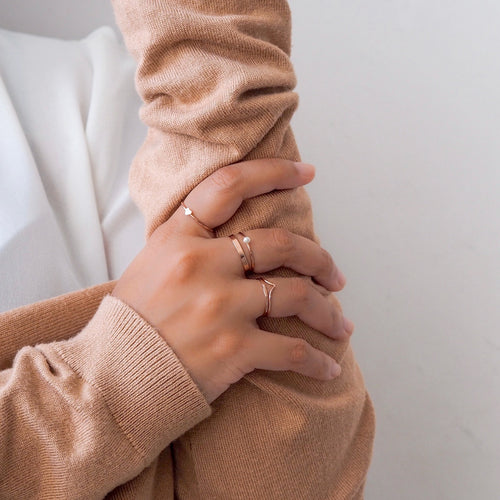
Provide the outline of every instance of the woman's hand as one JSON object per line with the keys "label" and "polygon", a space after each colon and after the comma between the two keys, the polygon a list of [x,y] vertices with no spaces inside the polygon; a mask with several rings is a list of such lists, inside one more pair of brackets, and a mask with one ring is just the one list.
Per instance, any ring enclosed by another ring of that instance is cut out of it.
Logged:
{"label": "woman's hand", "polygon": [[[246,374],[256,369],[289,370],[323,380],[332,379],[340,373],[340,366],[331,358],[302,339],[289,337],[260,330],[256,321],[265,311],[267,301],[259,279],[246,279],[240,258],[230,238],[215,238],[181,207],[154,232],[143,249],[126,270],[112,293],[139,313],[156,329],[174,351],[210,403]],[[302,278],[271,278],[277,286],[272,294],[271,317],[297,316],[307,324],[334,339],[347,340],[352,332],[353,323],[343,318],[339,303],[329,291],[339,291],[346,281],[328,253],[312,241],[281,228],[248,230],[244,233],[250,238],[255,261],[254,273],[264,273],[282,266],[288,267],[305,276],[312,276],[314,281]],[[278,189],[294,188],[309,183],[314,176],[314,167],[285,160],[274,159],[248,161],[221,168],[198,185],[186,198],[185,203],[202,224],[214,229],[231,218],[245,199]]]}

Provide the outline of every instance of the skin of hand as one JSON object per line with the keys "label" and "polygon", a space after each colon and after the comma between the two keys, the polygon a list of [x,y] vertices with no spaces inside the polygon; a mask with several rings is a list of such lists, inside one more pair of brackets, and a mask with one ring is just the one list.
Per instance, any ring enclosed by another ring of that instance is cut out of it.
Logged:
{"label": "skin of hand", "polygon": [[[117,283],[112,294],[133,308],[153,326],[173,350],[202,392],[210,403],[246,374],[256,369],[289,370],[322,380],[332,379],[340,374],[340,367],[332,358],[303,340],[260,330],[256,320],[265,311],[266,299],[260,280],[246,278],[240,258],[229,237],[216,238],[187,214],[181,205],[178,210],[152,234],[144,248],[131,263]],[[272,296],[271,317],[297,316],[307,324],[333,339],[348,340],[354,327],[351,321],[343,317],[340,304],[331,292],[342,290],[346,280],[328,252],[312,241],[282,228],[246,230],[255,259],[255,273],[263,273],[284,266],[314,280],[299,277],[271,279],[276,286]],[[214,229],[231,218],[244,200],[278,189],[290,189],[309,183],[314,176],[314,166],[278,159],[263,159],[243,162],[221,168],[201,182],[187,197],[184,203],[201,222]]]}

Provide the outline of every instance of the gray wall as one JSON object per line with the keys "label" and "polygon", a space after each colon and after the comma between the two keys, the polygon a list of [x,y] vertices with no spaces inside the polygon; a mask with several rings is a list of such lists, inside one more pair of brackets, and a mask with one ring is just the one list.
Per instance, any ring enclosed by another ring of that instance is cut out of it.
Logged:
{"label": "gray wall", "polygon": [[[500,44],[500,3],[488,0],[422,1],[317,0],[313,2],[293,0],[294,24],[294,58],[302,103],[293,124],[304,159],[317,164],[317,180],[310,186],[318,232],[348,277],[348,286],[341,296],[347,312],[357,325],[353,343],[378,412],[378,436],[366,497],[371,500],[446,499],[462,500],[498,498],[500,462],[500,337],[500,196],[500,92],[500,70],[498,51]],[[108,2],[58,0],[1,2],[0,25],[7,28],[67,38],[80,37],[101,24],[114,22]]]}
{"label": "gray wall", "polygon": [[0,28],[65,39],[81,38],[85,36],[91,31],[104,24],[114,26],[114,17],[110,1],[100,0],[73,1],[69,0],[17,0],[13,1],[5,0],[0,0]]}

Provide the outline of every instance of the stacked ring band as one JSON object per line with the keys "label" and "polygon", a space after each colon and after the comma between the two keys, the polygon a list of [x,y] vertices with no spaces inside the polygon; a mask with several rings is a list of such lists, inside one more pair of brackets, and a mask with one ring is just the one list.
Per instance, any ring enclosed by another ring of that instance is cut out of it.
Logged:
{"label": "stacked ring band", "polygon": [[266,299],[265,311],[264,312],[262,316],[265,317],[269,315],[271,310],[271,302],[273,290],[274,290],[276,286],[277,285],[269,281],[264,278],[260,277],[261,278],[258,278],[261,282],[263,290],[264,295]]}
{"label": "stacked ring band", "polygon": [[251,265],[250,265],[241,245],[239,241],[234,234],[233,234],[229,236],[235,248],[239,255],[244,271],[245,272],[246,272],[252,269]]}
{"label": "stacked ring band", "polygon": [[250,247],[251,238],[242,232],[237,233],[243,237],[243,242],[246,246],[250,259],[250,270],[253,271],[255,267],[255,261],[253,252],[251,246]]}
{"label": "stacked ring band", "polygon": [[199,225],[204,229],[208,231],[213,235],[214,235],[214,230],[203,223],[195,216],[190,208],[185,205],[184,201],[182,201],[181,204],[184,209],[184,215],[189,216],[194,219],[197,223]]}
{"label": "stacked ring band", "polygon": [[[236,235],[232,234],[229,236],[239,256],[245,273],[248,271],[253,271],[255,263],[254,255],[250,243],[252,239],[243,233],[242,231],[237,234],[242,236],[244,244],[246,245],[250,259],[250,264],[241,244]],[[264,318],[270,314],[272,301],[272,294],[277,285],[266,279],[261,277],[257,278],[261,283],[266,302],[265,305],[265,309],[262,315]]]}

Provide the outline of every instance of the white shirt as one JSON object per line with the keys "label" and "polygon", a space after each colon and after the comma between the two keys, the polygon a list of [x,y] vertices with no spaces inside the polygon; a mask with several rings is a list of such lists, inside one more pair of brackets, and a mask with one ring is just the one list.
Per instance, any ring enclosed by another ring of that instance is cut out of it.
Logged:
{"label": "white shirt", "polygon": [[135,64],[110,28],[100,28],[81,41],[65,41],[0,30],[0,311],[117,278],[144,244],[144,227],[142,217],[129,197],[127,183],[129,166],[146,133],[146,128],[138,119],[140,100],[135,91],[133,81]]}

